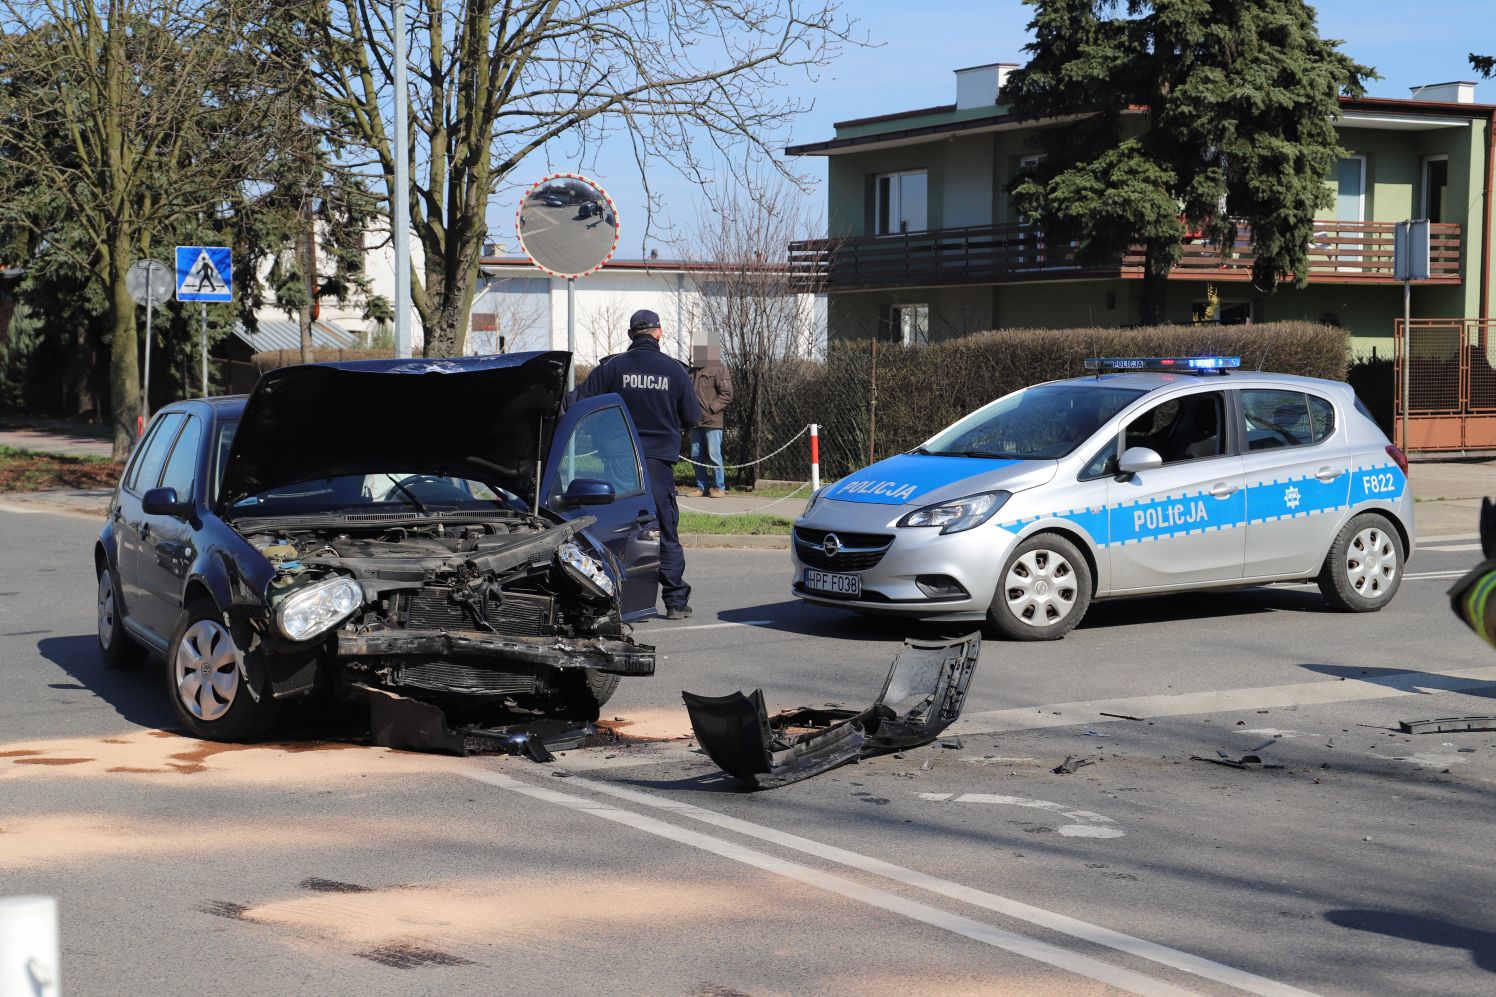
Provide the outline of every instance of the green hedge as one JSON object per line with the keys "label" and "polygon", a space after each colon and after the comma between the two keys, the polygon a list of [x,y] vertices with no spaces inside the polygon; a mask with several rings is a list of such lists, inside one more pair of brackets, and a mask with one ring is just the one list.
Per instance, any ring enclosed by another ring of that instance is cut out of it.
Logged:
{"label": "green hedge", "polygon": [[[837,477],[875,460],[911,449],[963,415],[1011,391],[1038,382],[1084,374],[1083,359],[1096,356],[1182,356],[1206,354],[1239,355],[1245,368],[1345,380],[1351,355],[1348,331],[1305,321],[1243,326],[1168,326],[1134,329],[998,330],[917,348],[878,343],[875,381],[873,351],[870,342],[835,343],[825,363],[789,362],[777,365],[765,403],[764,450],[768,452],[812,421],[821,425],[822,476]],[[766,463],[756,476],[797,480],[806,477],[806,453],[795,446],[783,456]],[[749,427],[732,426],[729,412],[729,463],[748,461]]]}

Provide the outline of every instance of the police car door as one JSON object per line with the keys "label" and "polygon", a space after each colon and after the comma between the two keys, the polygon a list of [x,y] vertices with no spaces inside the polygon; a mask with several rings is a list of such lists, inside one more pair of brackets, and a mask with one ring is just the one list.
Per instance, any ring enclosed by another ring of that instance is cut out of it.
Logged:
{"label": "police car door", "polygon": [[1346,505],[1351,474],[1349,449],[1332,401],[1316,392],[1293,388],[1244,387],[1233,391],[1240,403],[1247,492],[1246,578],[1313,574],[1321,565],[1338,529],[1340,518],[1337,513]]}
{"label": "police car door", "polygon": [[1226,581],[1242,577],[1244,558],[1244,496],[1243,461],[1236,451],[1225,390],[1209,389],[1174,395],[1150,405],[1128,421],[1122,432],[1121,451],[1141,446],[1159,453],[1163,465],[1111,480],[1107,485],[1112,591],[1141,591]]}
{"label": "police car door", "polygon": [[[654,614],[659,563],[659,535],[656,505],[650,493],[641,460],[641,450],[634,425],[618,394],[605,394],[581,401],[566,411],[554,436],[545,471],[542,492],[544,504],[567,520],[591,515],[598,521],[587,531],[610,550],[624,575],[622,611],[626,621]],[[568,487],[576,479],[602,480],[613,486],[614,499],[606,504],[572,505],[563,498]]]}

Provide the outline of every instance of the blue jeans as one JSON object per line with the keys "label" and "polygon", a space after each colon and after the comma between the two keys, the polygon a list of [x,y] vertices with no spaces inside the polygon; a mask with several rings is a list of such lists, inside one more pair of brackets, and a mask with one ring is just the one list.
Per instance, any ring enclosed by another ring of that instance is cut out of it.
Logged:
{"label": "blue jeans", "polygon": [[[697,427],[690,431],[691,459],[700,463],[695,467],[697,486],[703,491],[708,490],[708,470],[714,472],[716,489],[720,491],[725,489],[722,449],[724,429]],[[699,464],[710,464],[711,468],[699,466]]]}

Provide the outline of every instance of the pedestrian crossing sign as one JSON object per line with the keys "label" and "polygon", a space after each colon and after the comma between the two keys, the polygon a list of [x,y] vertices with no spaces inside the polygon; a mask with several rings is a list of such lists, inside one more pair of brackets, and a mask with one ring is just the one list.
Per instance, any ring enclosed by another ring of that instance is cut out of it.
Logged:
{"label": "pedestrian crossing sign", "polygon": [[176,299],[185,302],[229,302],[233,301],[231,250],[227,247],[177,246],[176,251]]}

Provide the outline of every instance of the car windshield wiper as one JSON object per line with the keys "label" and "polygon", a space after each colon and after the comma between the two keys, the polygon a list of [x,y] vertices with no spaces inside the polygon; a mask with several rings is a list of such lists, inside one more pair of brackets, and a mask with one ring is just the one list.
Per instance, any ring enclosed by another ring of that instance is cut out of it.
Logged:
{"label": "car windshield wiper", "polygon": [[980,459],[1024,459],[1023,455],[987,451],[974,449],[955,451],[932,451],[921,447],[913,451],[922,455],[941,456],[950,456]]}
{"label": "car windshield wiper", "polygon": [[386,474],[385,476],[389,479],[394,486],[409,502],[418,512],[424,514],[426,511],[426,506],[411,493],[407,487],[392,475]]}

